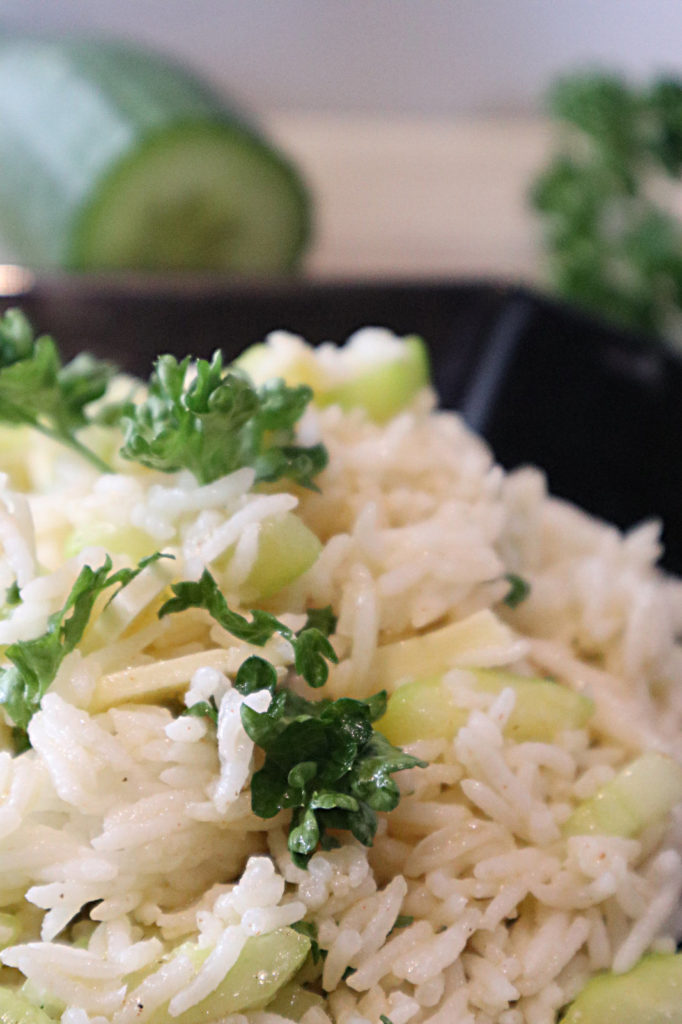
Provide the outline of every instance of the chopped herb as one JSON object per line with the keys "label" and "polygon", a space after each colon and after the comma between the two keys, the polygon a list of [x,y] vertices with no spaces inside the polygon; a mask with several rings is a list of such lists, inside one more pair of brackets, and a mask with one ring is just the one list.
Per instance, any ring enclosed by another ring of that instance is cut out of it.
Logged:
{"label": "chopped herb", "polygon": [[20,589],[17,581],[16,580],[6,589],[5,596],[5,603],[6,607],[14,607],[21,603]]}
{"label": "chopped herb", "polygon": [[101,471],[109,473],[110,467],[76,438],[76,431],[97,420],[86,412],[86,407],[104,395],[115,370],[114,366],[86,354],[80,355],[64,366],[53,339],[45,335],[36,338],[28,320],[19,309],[9,309],[0,318],[0,422],[15,425],[28,425],[75,450]]}
{"label": "chopped herb", "polygon": [[413,923],[414,917],[410,915],[398,915],[393,926],[392,930],[399,929],[407,927]]}
{"label": "chopped herb", "polygon": [[299,447],[294,444],[294,428],[312,397],[312,390],[306,386],[289,387],[281,380],[271,381],[257,388],[242,374],[223,367],[222,355],[218,350],[210,362],[200,359],[192,362],[189,357],[179,362],[171,355],[163,355],[157,360],[150,381],[146,400],[139,404],[130,404],[123,410],[124,444],[120,452],[124,457],[165,472],[188,468],[201,484],[205,484],[245,466],[254,467],[258,481],[272,481],[286,477],[303,486],[315,489],[313,479],[326,465],[328,455],[324,446]]}
{"label": "chopped herb", "polygon": [[[312,688],[324,685],[328,676],[327,660],[336,663],[337,657],[328,639],[328,630],[335,628],[335,620],[328,609],[309,612],[307,624],[296,633],[270,613],[259,609],[252,611],[250,620],[230,609],[213,576],[206,569],[199,581],[184,581],[172,586],[174,596],[160,608],[159,617],[191,608],[204,608],[227,631],[238,638],[256,646],[263,646],[277,632],[290,642],[294,651],[296,670]],[[267,672],[262,666],[241,667],[244,674],[242,681],[246,687],[250,671]],[[270,688],[270,684],[252,682],[244,692],[251,692],[255,689]]]}
{"label": "chopped herb", "polygon": [[184,716],[203,717],[208,717],[216,726],[218,719],[218,708],[214,697],[210,696],[209,701],[204,701],[198,702],[186,708],[182,713]]}
{"label": "chopped herb", "polygon": [[506,581],[510,584],[510,588],[503,600],[506,605],[511,608],[515,608],[528,597],[531,589],[530,584],[523,578],[515,574],[510,573],[505,576]]}
{"label": "chopped herb", "polygon": [[382,1014],[380,1017],[381,1024],[392,1024],[392,1021],[387,1016]]}
{"label": "chopped herb", "polygon": [[[425,763],[393,746],[371,726],[386,710],[385,691],[364,700],[349,699],[310,701],[277,684],[277,670],[265,659],[254,655],[241,664],[234,686],[245,695],[267,688],[273,696],[268,709],[260,713],[243,703],[240,716],[246,733],[266,754],[262,768],[253,775],[251,786],[252,811],[268,820],[284,809],[292,809],[288,846],[296,866],[304,867],[319,845],[327,850],[339,844],[329,830],[349,830],[363,845],[371,845],[377,828],[377,811],[391,811],[401,798],[392,774]],[[262,647],[275,632],[287,638],[294,649],[296,671],[314,688],[326,682],[329,661],[337,660],[326,633],[336,626],[330,609],[310,612],[305,626],[296,634],[269,612],[252,610],[250,620],[231,610],[210,573],[206,570],[199,581],[173,584],[174,596],[159,610],[159,617],[193,607],[205,608],[225,630],[247,642]]]}
{"label": "chopped herb", "polygon": [[317,629],[326,636],[332,635],[336,631],[337,620],[330,605],[325,607],[317,609],[310,609],[307,614],[306,622],[303,629]]}
{"label": "chopped herb", "polygon": [[371,724],[385,711],[386,695],[380,694],[365,701],[350,699],[309,701],[284,688],[275,691],[268,711],[260,713],[243,704],[241,710],[242,725],[252,740],[266,752],[265,762],[252,778],[251,789],[252,809],[259,817],[270,818],[283,809],[293,809],[288,844],[295,865],[303,868],[317,848],[329,849],[338,844],[328,830],[348,830],[364,845],[371,846],[377,827],[377,811],[390,811],[399,803],[400,793],[391,775],[398,771],[426,764],[390,744]]}
{"label": "chopped herb", "polygon": [[142,560],[135,569],[125,568],[112,573],[112,560],[107,556],[102,566],[94,570],[87,565],[82,568],[62,608],[49,617],[46,633],[36,638],[25,641],[16,641],[7,648],[5,654],[13,666],[0,669],[0,701],[14,725],[15,742],[19,750],[28,746],[27,727],[34,713],[38,710],[41,700],[51,685],[64,658],[73,651],[82,638],[95,603],[100,594],[112,587],[116,588],[110,600],[147,566],[163,556],[157,553]]}
{"label": "chopped herb", "polygon": [[310,939],[311,947],[310,952],[314,965],[325,959],[328,951],[320,947],[318,940],[318,932],[317,925],[313,922],[299,921],[290,926],[295,930]]}

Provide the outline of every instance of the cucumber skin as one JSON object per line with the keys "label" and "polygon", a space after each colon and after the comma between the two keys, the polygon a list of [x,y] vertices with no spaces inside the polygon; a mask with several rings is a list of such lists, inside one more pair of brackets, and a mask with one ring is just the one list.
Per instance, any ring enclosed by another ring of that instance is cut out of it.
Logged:
{"label": "cucumber skin", "polygon": [[649,954],[627,973],[620,975],[606,973],[598,975],[589,982],[560,1018],[560,1024],[682,1024],[682,954]]}
{"label": "cucumber skin", "polygon": [[169,132],[182,132],[186,125],[221,130],[277,168],[299,206],[300,231],[292,243],[287,269],[295,265],[310,235],[310,203],[307,191],[295,168],[268,143],[245,115],[229,106],[195,75],[165,56],[137,48],[128,43],[82,39],[50,40],[1,36],[0,41],[0,209],[3,239],[14,248],[17,258],[39,268],[87,269],[80,248],[90,212],[108,181],[137,152],[154,145]]}

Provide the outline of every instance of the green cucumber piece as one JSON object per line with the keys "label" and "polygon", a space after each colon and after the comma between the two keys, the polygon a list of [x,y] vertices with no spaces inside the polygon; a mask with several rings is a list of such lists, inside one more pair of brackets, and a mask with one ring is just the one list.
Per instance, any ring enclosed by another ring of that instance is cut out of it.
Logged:
{"label": "green cucumber piece", "polygon": [[245,589],[252,590],[258,598],[270,597],[302,575],[314,564],[322,548],[321,541],[295,513],[286,513],[280,517],[263,520],[261,527],[256,559],[244,585]]}
{"label": "green cucumber piece", "polygon": [[68,559],[80,553],[86,546],[103,546],[109,554],[127,554],[133,563],[138,562],[158,549],[158,544],[144,531],[132,525],[120,526],[104,520],[94,521],[74,528],[64,544],[64,557]]}
{"label": "green cucumber piece", "polygon": [[[535,677],[527,677],[496,670],[471,670],[474,678],[472,689],[496,695],[509,686],[515,691],[516,702],[504,729],[504,735],[516,741],[552,742],[557,734],[564,729],[582,728],[593,713],[594,705],[592,700],[553,681]],[[404,683],[390,696],[385,715],[375,725],[392,743],[399,746],[423,739],[451,739],[467,721],[470,711],[458,706],[454,692],[438,676]]]}
{"label": "green cucumber piece", "polygon": [[33,1004],[21,994],[4,986],[0,986],[0,1024],[53,1024],[53,1018],[49,1017],[43,1010]]}
{"label": "green cucumber piece", "polygon": [[560,1024],[682,1024],[682,954],[651,954],[646,956],[631,970],[619,975],[608,973],[599,975],[592,979],[579,994],[560,1020]]}
{"label": "green cucumber piece", "polygon": [[4,912],[0,912],[0,949],[5,948],[17,942],[22,930],[21,922],[18,915]]}
{"label": "green cucumber piece", "polygon": [[430,382],[430,369],[428,351],[423,339],[413,334],[403,338],[395,338],[395,351],[388,356],[383,352],[377,354],[377,358],[359,361],[352,340],[337,350],[338,375],[327,372],[316,358],[314,350],[293,339],[290,348],[284,353],[275,351],[268,343],[258,343],[247,348],[235,361],[235,365],[246,372],[259,385],[274,377],[282,378],[291,386],[305,384],[313,389],[313,402],[320,407],[338,404],[346,411],[356,408],[364,409],[370,419],[377,423],[384,423],[408,406],[419,390]]}
{"label": "green cucumber piece", "polygon": [[358,372],[345,381],[317,395],[315,401],[322,406],[337,404],[347,411],[354,408],[361,408],[366,411],[370,419],[377,423],[385,423],[409,404],[419,390],[430,382],[430,370],[427,350],[422,338],[411,336],[404,339],[400,355],[374,367]]}
{"label": "green cucumber piece", "polygon": [[309,200],[305,186],[293,166],[246,121],[192,74],[165,57],[122,43],[85,40],[46,40],[4,37],[0,44],[0,231],[14,258],[38,267],[80,269],[211,270],[249,272],[283,271],[295,266],[309,232]]}
{"label": "green cucumber piece", "polygon": [[506,687],[510,687],[515,691],[516,701],[504,731],[506,735],[518,742],[553,742],[558,733],[564,730],[583,729],[595,711],[594,701],[585,695],[581,694],[558,682],[540,677],[528,677],[504,671],[492,670],[475,670],[476,689],[493,694],[498,694]]}
{"label": "green cucumber piece", "polygon": [[612,835],[627,837],[635,837],[646,827],[664,818],[682,798],[682,766],[670,756],[649,751],[624,768],[592,797],[582,802],[564,824],[563,831],[566,836],[589,834]]}
{"label": "green cucumber piece", "polygon": [[390,696],[384,716],[378,720],[375,727],[393,744],[401,746],[425,739],[451,739],[466,722],[469,711],[456,706],[449,690],[439,677],[414,680],[402,685]]}
{"label": "green cucumber piece", "polygon": [[[282,928],[273,932],[248,939],[237,961],[214,991],[194,1006],[174,1017],[169,1017],[167,1004],[156,1010],[149,1019],[148,1024],[167,1024],[171,1020],[178,1024],[205,1024],[212,1021],[218,1021],[230,1014],[263,1008],[273,1000],[280,989],[290,981],[305,961],[310,950],[310,939],[290,928]],[[188,952],[184,946],[177,952]]]}
{"label": "green cucumber piece", "polygon": [[292,981],[279,991],[272,1002],[267,1005],[267,1012],[279,1015],[287,1020],[300,1021],[303,1015],[314,1006],[324,1010],[324,999],[319,995]]}

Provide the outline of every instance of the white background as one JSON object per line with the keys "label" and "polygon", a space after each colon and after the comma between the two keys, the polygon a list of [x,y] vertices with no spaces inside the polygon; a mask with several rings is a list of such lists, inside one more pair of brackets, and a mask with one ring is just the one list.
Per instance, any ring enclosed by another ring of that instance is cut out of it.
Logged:
{"label": "white background", "polygon": [[254,111],[318,111],[379,112],[447,116],[452,114],[529,112],[536,108],[546,82],[561,69],[594,63],[623,69],[637,77],[661,70],[682,71],[682,0],[0,0],[0,25],[10,29],[93,32],[105,32],[139,40],[176,54],[200,69]]}

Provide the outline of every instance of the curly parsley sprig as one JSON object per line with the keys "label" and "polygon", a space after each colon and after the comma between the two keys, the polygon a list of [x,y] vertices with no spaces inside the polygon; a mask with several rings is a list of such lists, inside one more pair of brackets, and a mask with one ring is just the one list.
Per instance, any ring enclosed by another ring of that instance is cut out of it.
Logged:
{"label": "curly parsley sprig", "polygon": [[188,468],[202,485],[243,467],[253,467],[257,481],[268,482],[286,478],[303,487],[316,490],[314,479],[327,464],[327,449],[321,444],[302,446],[295,443],[295,427],[313,396],[307,386],[289,387],[281,380],[272,380],[257,388],[243,373],[224,367],[221,353],[216,351],[211,361],[162,355],[157,361],[146,388],[146,397],[140,402],[129,401],[106,405],[92,412],[92,403],[104,397],[116,367],[83,353],[64,366],[53,338],[44,335],[37,338],[28,320],[19,309],[10,309],[0,317],[0,422],[13,425],[26,424],[71,448],[102,472],[111,472],[111,467],[79,440],[78,431],[91,424],[123,428],[124,442],[120,450],[122,457],[166,473]]}
{"label": "curly parsley sprig", "polygon": [[305,386],[289,387],[281,380],[273,380],[260,387],[254,386],[246,376],[223,367],[222,355],[218,350],[210,362],[200,359],[193,362],[188,357],[179,362],[171,355],[163,355],[157,360],[150,380],[146,399],[140,404],[129,404],[123,411],[124,442],[121,455],[162,472],[188,468],[203,485],[244,466],[254,467],[258,481],[271,481],[286,477],[303,486],[314,489],[313,477],[323,469],[327,461],[326,449],[320,444],[305,448],[294,444],[294,428],[312,397],[312,390]]}
{"label": "curly parsley sprig", "polygon": [[682,164],[682,81],[664,76],[645,86],[634,86],[616,74],[579,73],[559,78],[548,94],[549,115],[562,127],[561,138],[555,154],[532,185],[531,202],[542,218],[550,273],[560,293],[583,306],[638,330],[666,334],[679,319],[682,306],[682,224],[665,198],[678,183]]}
{"label": "curly parsley sprig", "polygon": [[[286,808],[292,811],[288,845],[293,861],[303,868],[319,845],[326,850],[338,844],[330,830],[347,830],[364,845],[371,846],[377,827],[377,811],[391,811],[399,802],[400,792],[391,774],[425,763],[395,747],[372,726],[386,710],[386,692],[381,692],[363,701],[349,698],[311,701],[278,684],[276,669],[265,659],[254,654],[242,664],[235,678],[235,688],[245,695],[267,688],[273,697],[267,710],[259,713],[244,703],[241,708],[241,722],[248,736],[266,753],[263,765],[253,776],[251,786],[252,811],[267,820]],[[262,647],[275,632],[287,638],[294,648],[295,668],[311,687],[320,687],[327,680],[327,661],[338,660],[328,638],[336,626],[330,609],[311,610],[303,628],[295,633],[269,613],[256,609],[249,620],[229,608],[213,577],[206,570],[199,581],[174,584],[174,597],[161,606],[160,617],[195,606],[206,609],[221,626],[242,640]],[[204,702],[187,711],[217,720],[217,707]]]}

